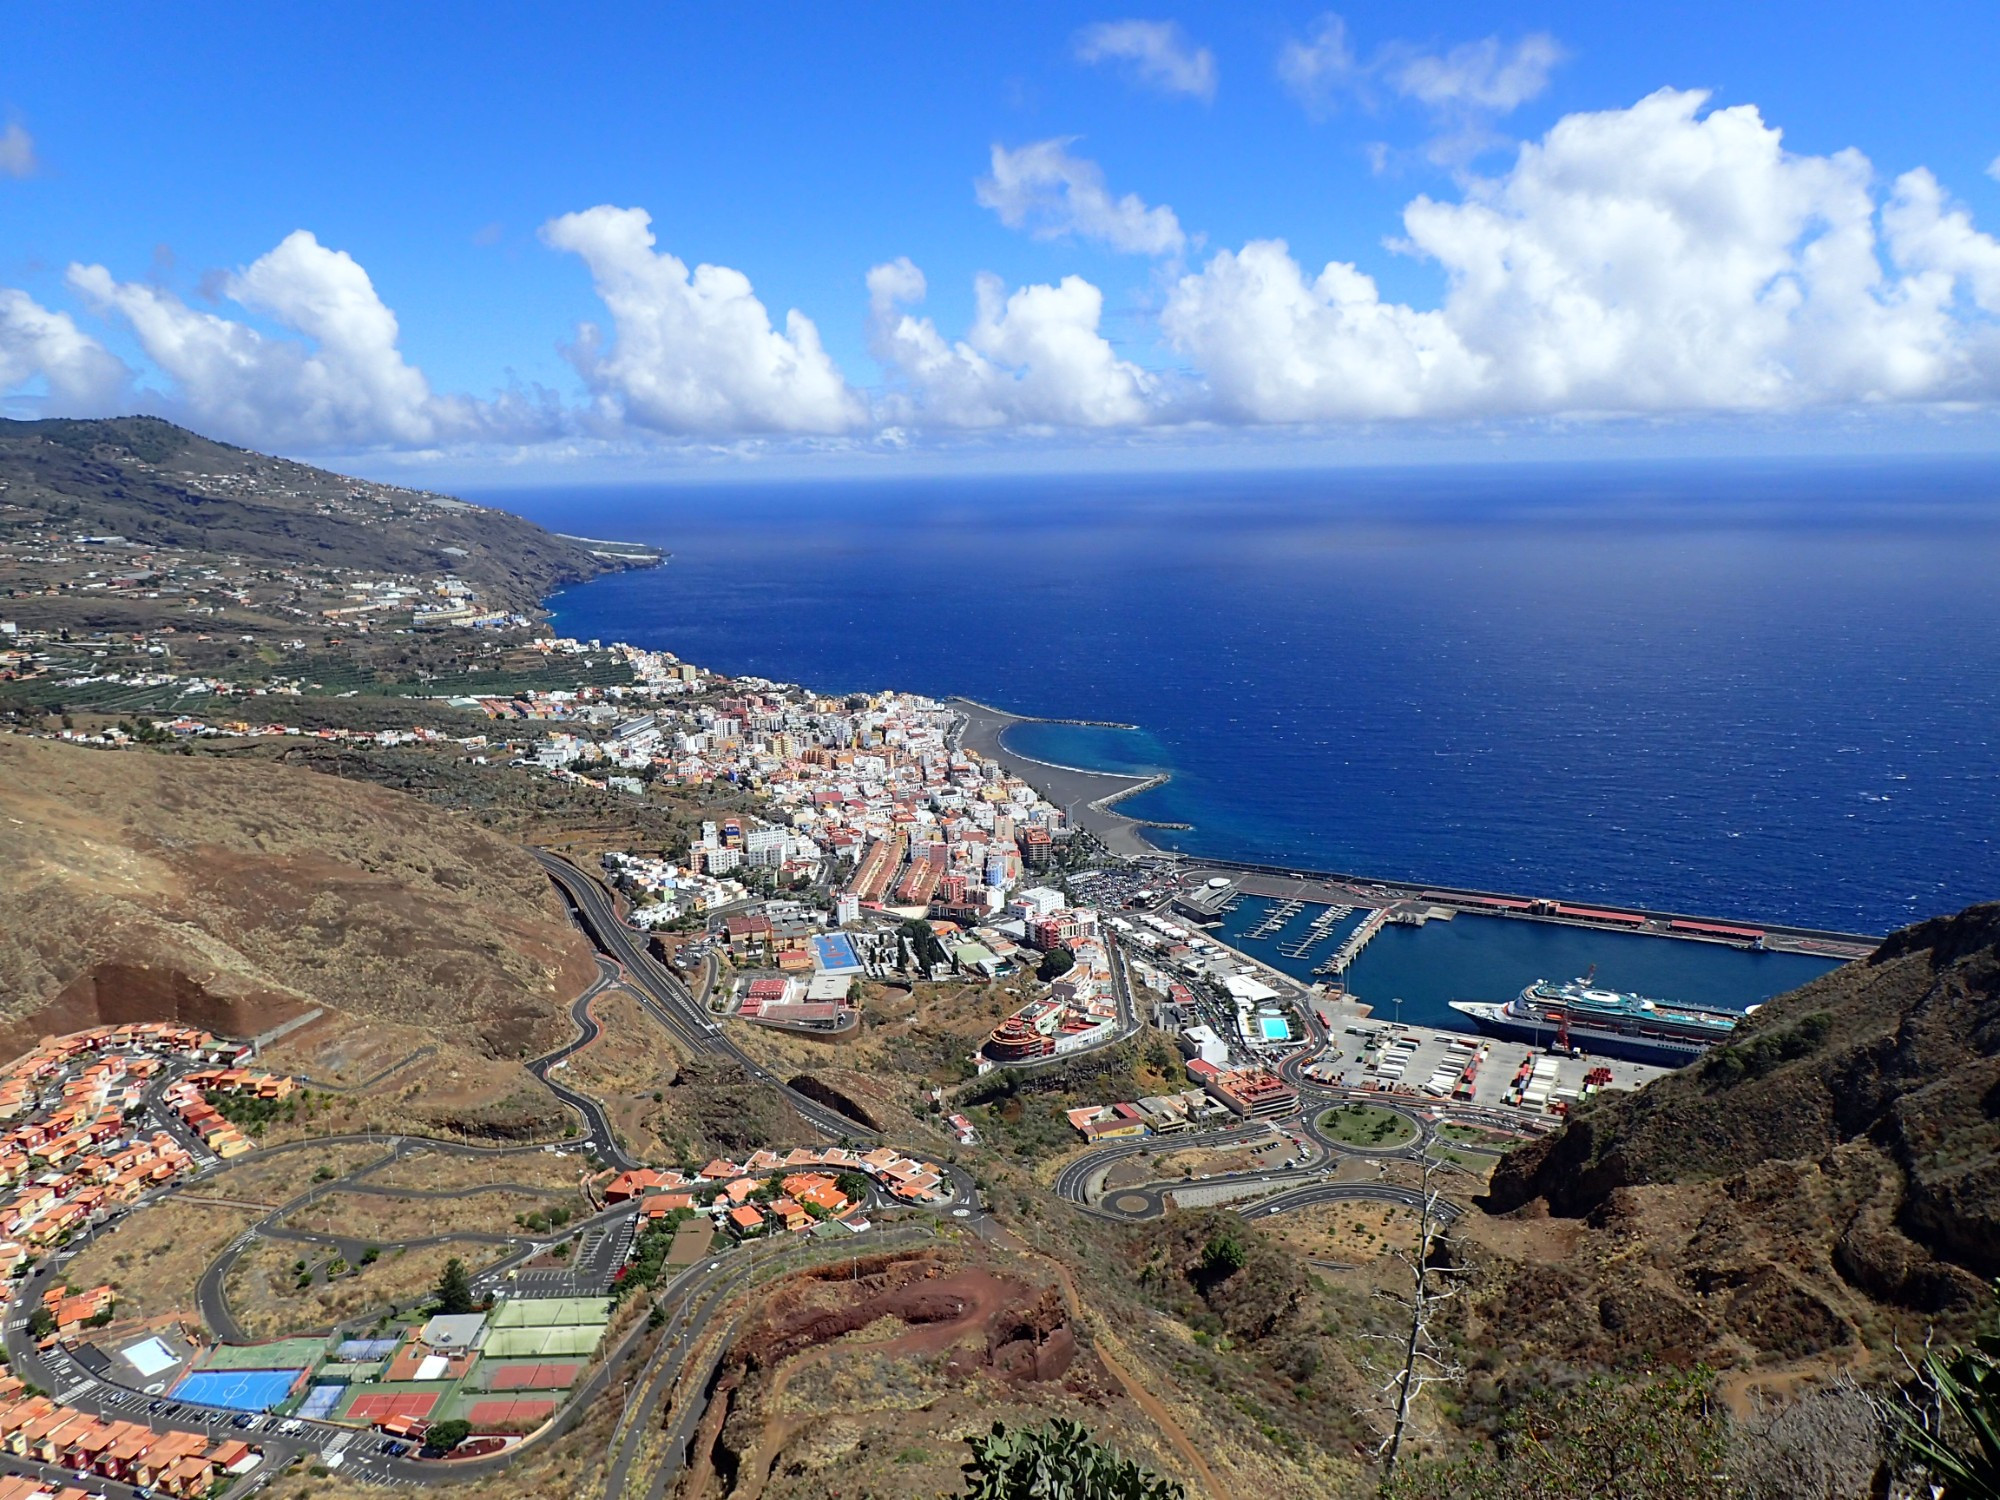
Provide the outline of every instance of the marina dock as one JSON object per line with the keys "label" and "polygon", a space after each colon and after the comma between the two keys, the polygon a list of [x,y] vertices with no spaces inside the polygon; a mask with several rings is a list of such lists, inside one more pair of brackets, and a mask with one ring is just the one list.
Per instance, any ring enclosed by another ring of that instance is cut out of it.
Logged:
{"label": "marina dock", "polygon": [[1386,926],[1391,919],[1390,908],[1377,908],[1370,911],[1366,918],[1327,961],[1314,969],[1315,976],[1341,976],[1364,949],[1370,940]]}
{"label": "marina dock", "polygon": [[[1180,889],[1175,902],[1195,920],[1212,921],[1242,897],[1262,898],[1290,907],[1287,922],[1308,904],[1372,908],[1376,912],[1318,972],[1340,973],[1385,923],[1437,920],[1461,912],[1505,917],[1778,952],[1790,952],[1843,961],[1866,958],[1882,941],[1878,935],[1845,933],[1665,911],[1379,880],[1357,875],[1293,870],[1241,862],[1156,856]],[[1273,936],[1260,930],[1250,936]]]}

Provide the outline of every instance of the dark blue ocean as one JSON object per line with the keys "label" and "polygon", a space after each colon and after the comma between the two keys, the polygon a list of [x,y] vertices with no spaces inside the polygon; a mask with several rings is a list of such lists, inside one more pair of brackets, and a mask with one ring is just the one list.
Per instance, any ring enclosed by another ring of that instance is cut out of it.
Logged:
{"label": "dark blue ocean", "polygon": [[1524,465],[1274,474],[916,479],[490,492],[482,497],[564,531],[654,543],[673,553],[666,568],[599,579],[553,601],[564,632],[668,649],[714,668],[845,690],[886,686],[974,697],[1018,712],[1129,721],[1136,734],[1033,725],[1009,738],[1024,754],[1093,768],[1172,771],[1173,782],[1123,810],[1195,827],[1165,839],[1191,851],[1467,886],[1874,932],[2000,893],[2000,462]]}

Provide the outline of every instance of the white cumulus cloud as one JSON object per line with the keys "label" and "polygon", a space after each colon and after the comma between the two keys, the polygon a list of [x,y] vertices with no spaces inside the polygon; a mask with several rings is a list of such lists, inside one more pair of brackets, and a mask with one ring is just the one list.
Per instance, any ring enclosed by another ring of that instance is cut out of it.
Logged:
{"label": "white cumulus cloud", "polygon": [[401,356],[397,317],[382,301],[365,269],[346,252],[327,248],[307,230],[297,230],[246,268],[221,280],[228,298],[302,338],[277,337],[239,320],[194,308],[155,284],[117,281],[102,265],[71,265],[68,284],[98,311],[125,319],[148,359],[169,382],[166,410],[215,435],[256,446],[322,451],[384,446],[412,447],[489,437],[506,441],[541,435],[546,422],[517,400],[494,405],[433,393],[423,373]]}
{"label": "white cumulus cloud", "polygon": [[25,178],[34,174],[39,166],[32,135],[18,122],[10,122],[4,131],[0,131],[0,177]]}
{"label": "white cumulus cloud", "polygon": [[1403,250],[1437,263],[1448,278],[1442,306],[1430,311],[1382,300],[1374,281],[1340,261],[1309,278],[1279,240],[1220,253],[1173,288],[1161,319],[1168,338],[1203,371],[1217,412],[1245,421],[1292,421],[1573,412],[1650,412],[1787,409],[1822,403],[1993,397],[2000,380],[1992,314],[2000,309],[2000,247],[1945,199],[1927,172],[1904,175],[1877,217],[1869,164],[1858,154],[1795,156],[1750,105],[1703,113],[1705,94],[1662,89],[1629,109],[1566,116],[1498,178],[1473,182],[1459,203],[1419,197],[1405,209]]}
{"label": "white cumulus cloud", "polygon": [[1027,229],[1037,238],[1051,239],[1072,235],[1101,242],[1118,251],[1148,255],[1175,254],[1183,249],[1187,241],[1173,209],[1165,205],[1148,207],[1135,193],[1113,199],[1098,164],[1068,152],[1074,137],[1045,140],[1009,150],[997,144],[991,148],[991,173],[976,183],[977,202],[994,211],[1009,228]]}
{"label": "white cumulus cloud", "polygon": [[582,257],[614,322],[610,345],[596,325],[582,324],[568,354],[608,418],[668,433],[717,432],[832,433],[846,430],[865,420],[865,410],[825,351],[813,321],[792,309],[780,334],[745,274],[726,266],[698,265],[693,269],[671,254],[658,250],[647,212],[604,205],[552,219],[540,231],[546,244]]}
{"label": "white cumulus cloud", "polygon": [[43,307],[21,290],[0,288],[0,395],[12,392],[39,378],[46,388],[48,409],[66,415],[100,415],[116,409],[129,385],[130,373],[125,364],[79,328],[68,314]]}
{"label": "white cumulus cloud", "polygon": [[1161,92],[1212,101],[1217,88],[1217,66],[1209,48],[1195,46],[1175,22],[1132,19],[1098,23],[1080,29],[1074,40],[1074,55],[1085,64],[1121,63],[1138,81]]}
{"label": "white cumulus cloud", "polygon": [[1354,54],[1344,18],[1330,12],[1317,19],[1307,39],[1289,38],[1280,49],[1277,65],[1278,76],[1308,110],[1317,114],[1331,111],[1344,93],[1359,89],[1369,74]]}
{"label": "white cumulus cloud", "polygon": [[964,340],[948,344],[931,321],[906,310],[926,296],[925,278],[908,257],[873,268],[868,275],[871,349],[897,382],[881,403],[883,419],[912,426],[991,427],[1016,424],[1097,427],[1137,424],[1151,416],[1152,381],[1142,369],[1119,358],[1098,330],[1104,300],[1098,288],[1078,276],[1065,277],[1058,285],[1030,285],[1008,293],[999,278],[985,273],[976,279],[976,316]]}

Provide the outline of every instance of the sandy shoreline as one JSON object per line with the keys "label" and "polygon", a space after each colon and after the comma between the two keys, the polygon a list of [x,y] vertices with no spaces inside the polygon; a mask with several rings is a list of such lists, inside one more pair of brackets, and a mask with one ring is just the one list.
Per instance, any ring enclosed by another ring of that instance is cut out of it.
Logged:
{"label": "sandy shoreline", "polygon": [[1085,770],[1035,759],[1008,749],[1002,737],[1006,728],[1021,722],[1042,722],[1029,716],[1011,714],[964,698],[952,698],[946,703],[963,721],[958,743],[1000,763],[1008,772],[1028,782],[1068,817],[1073,825],[1094,835],[1112,853],[1129,858],[1163,853],[1143,835],[1147,824],[1111,810],[1105,802],[1157,785],[1167,779],[1164,774],[1139,777]]}

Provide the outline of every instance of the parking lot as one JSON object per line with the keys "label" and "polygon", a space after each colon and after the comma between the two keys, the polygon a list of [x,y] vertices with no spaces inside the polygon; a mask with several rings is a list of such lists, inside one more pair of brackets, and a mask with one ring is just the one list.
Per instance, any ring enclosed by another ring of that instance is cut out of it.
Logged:
{"label": "parking lot", "polygon": [[[1394,1090],[1419,1102],[1467,1104],[1523,1118],[1552,1119],[1547,1110],[1525,1110],[1508,1100],[1509,1091],[1524,1060],[1547,1058],[1556,1072],[1550,1103],[1576,1100],[1585,1090],[1587,1076],[1601,1069],[1611,1073],[1605,1089],[1633,1089],[1669,1070],[1637,1063],[1592,1056],[1572,1057],[1541,1053],[1521,1043],[1365,1017],[1355,1005],[1322,1001],[1319,1009],[1331,1035],[1327,1049],[1307,1063],[1307,1074],[1325,1083]],[[1477,1061],[1471,1100],[1453,1099],[1455,1082],[1468,1064]]]}

